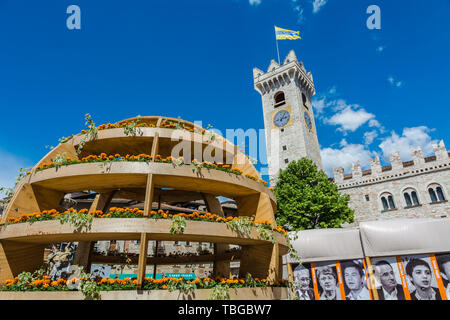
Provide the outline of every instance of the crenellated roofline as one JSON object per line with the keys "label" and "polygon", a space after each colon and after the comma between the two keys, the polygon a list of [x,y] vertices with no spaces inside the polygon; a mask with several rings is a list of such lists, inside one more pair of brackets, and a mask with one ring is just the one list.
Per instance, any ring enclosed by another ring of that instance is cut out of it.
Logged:
{"label": "crenellated roofline", "polygon": [[[351,174],[345,174],[343,167],[333,168],[334,176],[333,180],[340,188],[351,187],[362,184],[378,182],[394,176],[397,177],[416,172],[423,172],[425,166],[427,172],[432,170],[441,168],[441,162],[445,162],[445,166],[450,158],[450,154],[446,149],[443,139],[438,144],[432,143],[434,154],[434,156],[424,157],[420,146],[413,150],[411,150],[412,160],[404,162],[402,160],[399,152],[395,152],[394,154],[389,154],[390,165],[382,166],[379,157],[377,156],[373,159],[369,159],[371,169],[366,170],[362,170],[360,160],[351,165]],[[427,167],[432,163],[438,165],[429,168]]]}
{"label": "crenellated roofline", "polygon": [[315,94],[315,89],[313,79],[311,72],[307,72],[302,62],[299,62],[295,54],[294,50],[291,50],[281,65],[272,59],[266,73],[258,68],[253,68],[254,83],[254,87],[262,96],[272,91],[276,90],[281,86],[292,81],[294,81],[304,88],[310,100]]}

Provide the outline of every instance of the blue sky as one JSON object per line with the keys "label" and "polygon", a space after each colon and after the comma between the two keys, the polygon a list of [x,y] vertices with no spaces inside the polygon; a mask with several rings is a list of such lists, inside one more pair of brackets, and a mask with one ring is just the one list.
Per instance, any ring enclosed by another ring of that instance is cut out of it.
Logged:
{"label": "blue sky", "polygon": [[[257,67],[266,71],[271,59],[277,59],[273,25],[300,31],[303,40],[279,42],[281,60],[292,48],[313,74],[317,92],[314,101],[317,129],[326,171],[341,165],[348,169],[351,163],[361,159],[364,168],[368,166],[368,159],[378,154],[385,165],[388,152],[400,151],[404,161],[409,160],[410,147],[421,146],[426,155],[432,152],[430,141],[446,140],[450,130],[448,124],[450,58],[450,4],[449,0],[411,1],[298,0],[128,1],[44,0],[40,1],[0,0],[0,102],[3,132],[0,136],[0,185],[11,185],[19,167],[32,166],[48,152],[45,145],[57,145],[58,138],[79,132],[84,126],[84,113],[90,113],[97,125],[139,115],[165,115],[193,121],[200,120],[225,132],[226,128],[263,129],[263,121],[260,95],[253,89],[252,68]],[[66,26],[66,7],[76,3],[81,9],[81,30],[68,30]],[[368,30],[366,8],[373,3],[381,7],[381,30]]]}

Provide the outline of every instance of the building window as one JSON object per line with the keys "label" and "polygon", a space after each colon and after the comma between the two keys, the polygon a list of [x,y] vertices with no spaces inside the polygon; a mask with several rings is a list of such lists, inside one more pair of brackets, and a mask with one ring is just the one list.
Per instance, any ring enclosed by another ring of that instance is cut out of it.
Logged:
{"label": "building window", "polygon": [[420,203],[418,199],[417,194],[414,190],[413,192],[412,190],[411,195],[413,202],[414,205],[419,205]]}
{"label": "building window", "polygon": [[393,197],[390,193],[383,193],[381,196],[381,202],[383,207],[383,211],[396,209]]}
{"label": "building window", "polygon": [[406,204],[408,207],[412,206],[412,203],[410,195],[408,193],[404,193],[404,197],[405,197]]}
{"label": "building window", "polygon": [[403,194],[405,199],[406,207],[417,206],[421,205],[418,199],[417,192],[413,189],[406,189]]}
{"label": "building window", "polygon": [[307,105],[307,99],[304,93],[302,93],[302,98],[304,107],[307,109],[309,109]]}
{"label": "building window", "polygon": [[385,197],[382,197],[381,199],[383,207],[383,210],[387,210],[389,209],[387,201]]}
{"label": "building window", "polygon": [[390,209],[395,209],[395,206],[392,195],[389,195],[388,197],[388,201]]}
{"label": "building window", "polygon": [[369,195],[365,195],[365,200],[368,201],[370,200]]}
{"label": "building window", "polygon": [[276,108],[285,104],[286,103],[285,98],[284,92],[281,91],[277,93],[274,96],[275,103],[274,106]]}
{"label": "building window", "polygon": [[433,184],[429,186],[428,190],[432,204],[433,203],[444,201],[446,200],[441,186],[437,184]]}
{"label": "building window", "polygon": [[287,146],[284,146],[282,147],[284,152],[285,151],[287,150]]}
{"label": "building window", "polygon": [[437,187],[436,190],[437,195],[439,200],[441,201],[445,201],[445,198],[441,187]]}
{"label": "building window", "polygon": [[286,159],[284,160],[287,165],[289,162],[289,161],[290,160]]}

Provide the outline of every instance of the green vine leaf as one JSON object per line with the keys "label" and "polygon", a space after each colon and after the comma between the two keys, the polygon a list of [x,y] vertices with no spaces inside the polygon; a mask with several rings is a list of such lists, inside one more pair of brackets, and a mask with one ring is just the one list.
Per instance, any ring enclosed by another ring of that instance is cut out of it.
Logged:
{"label": "green vine leaf", "polygon": [[269,230],[263,225],[258,225],[257,230],[260,237],[261,238],[265,240],[270,241],[274,244],[276,243],[273,231]]}
{"label": "green vine leaf", "polygon": [[60,214],[57,217],[61,224],[65,224],[68,223],[75,228],[78,229],[82,230],[84,227],[86,230],[90,230],[94,217],[94,216],[87,213],[86,214],[82,213],[77,213],[76,211],[72,211],[74,212]]}
{"label": "green vine leaf", "polygon": [[97,135],[98,131],[98,130],[93,121],[90,114],[86,114],[85,116],[86,122],[85,124],[89,127],[88,128],[78,146],[76,153],[79,155],[85,144],[87,142],[95,139]]}
{"label": "green vine leaf", "polygon": [[238,219],[232,220],[226,222],[226,225],[233,230],[241,234],[249,236],[251,232],[251,228],[253,225],[252,223],[254,219],[253,217],[239,217]]}
{"label": "green vine leaf", "polygon": [[219,283],[212,289],[210,296],[208,300],[231,300],[231,299],[229,291],[229,287],[228,285]]}
{"label": "green vine leaf", "polygon": [[172,219],[172,224],[170,229],[170,233],[173,234],[183,234],[186,226],[186,221],[185,217],[179,216],[174,216]]}

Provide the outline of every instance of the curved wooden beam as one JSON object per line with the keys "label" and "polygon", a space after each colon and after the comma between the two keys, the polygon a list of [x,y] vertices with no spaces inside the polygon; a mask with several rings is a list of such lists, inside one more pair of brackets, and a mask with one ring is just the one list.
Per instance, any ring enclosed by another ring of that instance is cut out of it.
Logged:
{"label": "curved wooden beam", "polygon": [[[203,242],[223,243],[241,245],[251,245],[255,246],[271,244],[271,241],[260,238],[256,228],[251,231],[250,235],[243,235],[227,227],[226,223],[221,223],[197,221],[188,221],[183,234],[173,234],[169,233],[172,222],[170,219],[133,218],[111,218],[107,219],[94,219],[90,229],[85,229],[79,230],[68,224],[62,224],[58,221],[43,221],[31,223],[20,223],[0,226],[0,241],[12,241],[33,244],[46,244],[64,242],[87,241],[118,240],[139,240],[143,233],[147,234],[149,240]],[[288,247],[284,236],[274,231],[275,241],[287,251]]]}

